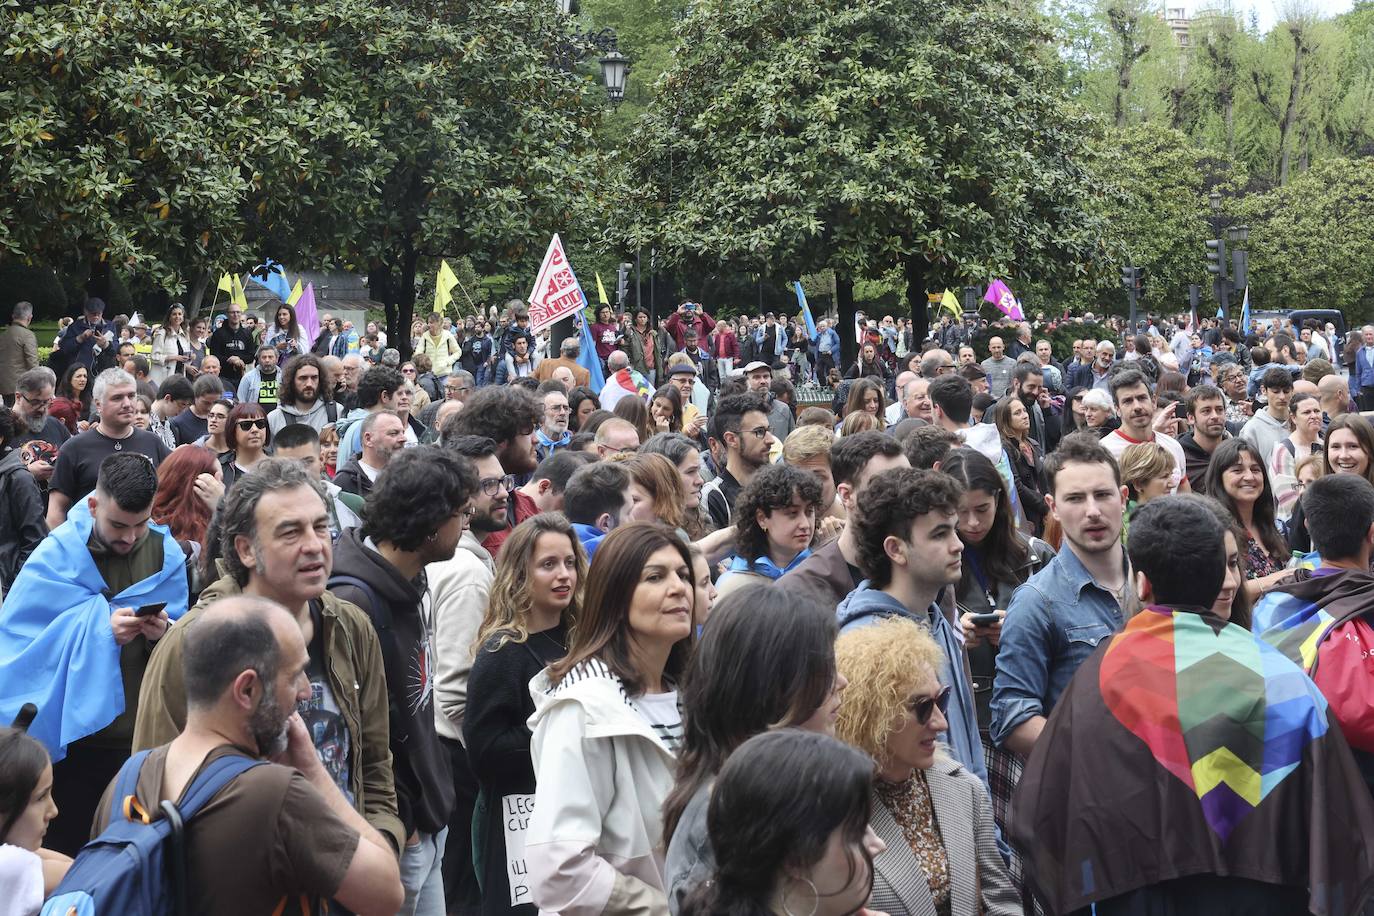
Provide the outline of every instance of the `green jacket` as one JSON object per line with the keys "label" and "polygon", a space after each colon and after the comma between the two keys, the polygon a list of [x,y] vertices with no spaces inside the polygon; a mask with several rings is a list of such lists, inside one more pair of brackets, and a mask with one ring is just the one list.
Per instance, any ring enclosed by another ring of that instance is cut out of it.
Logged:
{"label": "green jacket", "polygon": [[[325,591],[322,595],[322,626],[330,685],[350,735],[350,780],[356,808],[373,827],[391,840],[398,852],[404,848],[406,837],[398,813],[390,748],[387,688],[379,640],[367,616],[357,607]],[[242,593],[232,576],[224,575],[203,591],[199,601],[160,639],[148,663],[141,690],[133,738],[133,752],[167,744],[182,731],[187,717],[181,650],[185,633],[211,602]]]}
{"label": "green jacket", "polygon": [[[625,335],[625,351],[629,360],[630,367],[647,378],[649,370],[646,366],[646,350],[642,334],[632,327],[630,332]],[[658,345],[658,332],[652,332],[651,337],[654,345],[655,367],[655,379],[662,381],[667,377],[663,374],[663,366],[665,359],[662,350]]]}

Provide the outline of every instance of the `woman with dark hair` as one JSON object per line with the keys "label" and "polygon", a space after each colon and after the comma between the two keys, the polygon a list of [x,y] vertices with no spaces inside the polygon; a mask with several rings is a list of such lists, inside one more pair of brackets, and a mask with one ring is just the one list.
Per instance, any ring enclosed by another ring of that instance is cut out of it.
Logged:
{"label": "woman with dark hair", "polygon": [[[1347,473],[1362,476],[1374,486],[1374,427],[1359,413],[1345,413],[1332,419],[1327,429],[1323,463],[1323,474]],[[1304,512],[1300,499],[1289,520],[1287,534],[1288,541],[1293,550],[1305,553],[1312,550],[1310,536],[1307,531]]]}
{"label": "woman with dark hair", "polygon": [[886,402],[883,386],[869,377],[856,379],[852,384],[843,411],[843,417],[855,412],[864,412],[881,418],[885,416]]}
{"label": "woman with dark hair", "polygon": [[603,304],[597,307],[595,311],[595,320],[590,328],[597,356],[604,371],[609,355],[618,348],[621,335],[620,328],[615,320],[613,311],[609,305]]}
{"label": "woman with dark hair", "polygon": [[284,303],[276,307],[273,322],[262,337],[262,345],[273,347],[278,350],[278,366],[284,366],[287,360],[294,356],[310,352],[310,344],[299,325],[294,307]]}
{"label": "woman with dark hair", "polygon": [[810,599],[771,588],[739,593],[718,603],[687,668],[682,694],[683,738],[675,784],[663,807],[669,910],[676,913],[683,901],[717,866],[707,833],[706,818],[712,783],[727,759],[748,738],[771,729],[790,726],[832,734],[846,683],[836,672],[833,647],[837,632],[834,613]]}
{"label": "woman with dark hair", "polygon": [[870,828],[872,759],[832,737],[794,729],[781,729],[750,737],[723,765],[711,796],[706,818],[711,843],[717,854],[717,866],[682,904],[680,916],[769,916],[775,914],[823,916],[862,913],[873,888],[873,861],[886,847]]}
{"label": "woman with dark hair", "polygon": [[1155,389],[1156,397],[1165,394],[1175,394],[1182,400],[1188,391],[1187,377],[1179,371],[1167,370],[1160,373]]}
{"label": "woman with dark hair", "polygon": [[845,373],[844,377],[848,379],[873,378],[885,380],[888,374],[878,351],[878,345],[872,341],[866,339],[861,345],[858,357]]}
{"label": "woman with dark hair", "polygon": [[562,513],[541,513],[516,526],[500,552],[486,612],[477,636],[477,649],[469,676],[463,726],[464,747],[481,791],[475,817],[479,839],[483,914],[536,913],[533,903],[511,905],[506,845],[506,800],[512,796],[532,798],[537,786],[530,751],[532,733],[526,721],[536,711],[527,685],[547,665],[566,654],[568,635],[579,617],[579,600],[586,577],[586,556],[578,538]]}
{"label": "woman with dark hair", "polygon": [[[973,683],[978,723],[986,761],[995,821],[1003,830],[1013,794],[1023,769],[1022,758],[998,746],[990,737],[992,689],[1002,628],[1013,592],[1052,559],[1056,551],[1042,539],[1026,536],[1017,530],[1008,490],[995,465],[983,454],[969,447],[953,450],[940,464],[940,470],[960,482],[966,491],[960,501],[957,532],[963,546],[961,576],[955,596]],[[1021,860],[1013,854],[1010,874],[1019,887],[1022,881]],[[1022,887],[1023,900],[1030,902],[1028,890]],[[984,614],[997,617],[989,622]]]}
{"label": "woman with dark hair", "polygon": [[[22,727],[0,728],[0,887],[6,892],[0,910],[14,916],[37,916],[46,897],[54,891],[72,864],[72,858],[41,847],[47,828],[58,812],[52,793],[52,766],[47,750]],[[21,718],[35,708],[29,703],[20,714]]]}
{"label": "woman with dark hair", "polygon": [[612,414],[631,423],[635,427],[641,443],[648,440],[656,431],[647,406],[644,401],[637,397],[622,397],[615,405]]}
{"label": "woman with dark hair", "polygon": [[695,595],[689,549],[670,529],[658,524],[632,523],[619,525],[600,543],[589,571],[580,616],[566,655],[535,677],[529,688],[534,701],[532,752],[537,778],[536,798],[525,845],[531,897],[540,910],[574,916],[608,913],[660,913],[666,904],[660,855],[661,805],[671,787],[682,727],[676,692],[690,652]]}
{"label": "woman with dark hair", "polygon": [[[79,423],[89,422],[91,418],[92,388],[90,371],[81,363],[73,363],[64,373],[56,388],[56,397],[49,409],[50,414],[65,401],[75,415]],[[74,436],[79,431],[76,427],[68,429]]]}
{"label": "woman with dark hair", "polygon": [[600,402],[596,393],[590,388],[583,386],[576,386],[567,394],[570,410],[569,430],[574,433],[580,432],[582,425],[593,412],[600,409]]}
{"label": "woman with dark hair", "polygon": [[1280,523],[1286,523],[1296,507],[1298,496],[1296,466],[1299,459],[1323,453],[1322,434],[1323,412],[1316,394],[1298,393],[1290,398],[1288,423],[1291,433],[1274,446],[1268,460],[1268,471],[1276,494],[1277,518]]}
{"label": "woman with dark hair", "polygon": [[152,342],[150,379],[154,385],[159,385],[169,376],[175,374],[186,375],[186,365],[192,361],[192,344],[185,325],[185,309],[180,303],[174,303],[169,309],[162,325],[154,332]]}
{"label": "woman with dark hair", "polygon": [[231,451],[228,442],[228,418],[233,408],[233,404],[221,399],[212,404],[208,411],[206,420],[207,432],[205,436],[198,438],[194,444],[210,449],[220,460]]}
{"label": "woman with dark hair", "polygon": [[1011,464],[1020,504],[1033,534],[1039,535],[1043,532],[1045,516],[1049,513],[1045,497],[1046,483],[1044,478],[1042,446],[1031,435],[1031,419],[1026,407],[1018,396],[1009,395],[1001,400],[994,409],[994,421]]}
{"label": "woman with dark hair", "polygon": [[650,403],[650,411],[657,434],[667,432],[678,433],[683,431],[683,407],[680,393],[674,384],[661,385],[654,393]]}
{"label": "woman with dark hair", "polygon": [[1249,441],[1236,437],[1222,442],[1214,452],[1205,477],[1205,492],[1222,504],[1245,533],[1244,549],[1247,580],[1244,589],[1252,603],[1268,590],[1289,580],[1292,574],[1287,568],[1290,551],[1276,525],[1274,495],[1265,467],[1264,459]]}
{"label": "woman with dark hair", "polygon": [[748,585],[774,581],[809,557],[822,495],[821,483],[813,473],[785,464],[771,464],[761,468],[737,495],[735,510],[735,553],[728,570],[717,583],[722,597]]}
{"label": "woman with dark hair", "polygon": [[224,485],[227,490],[243,475],[251,472],[258,462],[267,456],[271,441],[271,433],[264,408],[258,402],[241,402],[233,407],[225,423],[225,438],[229,451],[220,457]]}
{"label": "woman with dark hair", "polygon": [[1064,432],[1064,436],[1085,429],[1088,425],[1084,410],[1084,404],[1083,399],[1086,389],[1080,386],[1076,386],[1069,389],[1066,393],[1066,404],[1069,409],[1068,415],[1069,419],[1068,427]]}
{"label": "woman with dark hair", "polygon": [[696,444],[683,433],[657,433],[642,444],[637,454],[660,454],[671,462],[679,474],[683,489],[683,512],[689,521],[695,518],[695,523],[682,526],[693,536],[699,537],[705,524],[701,495],[704,484],[701,473],[701,456]]}
{"label": "woman with dark hair", "polygon": [[48,534],[43,496],[34,477],[29,471],[22,450],[12,447],[17,437],[27,432],[27,426],[12,409],[0,406],[0,600],[7,591],[27,559]]}

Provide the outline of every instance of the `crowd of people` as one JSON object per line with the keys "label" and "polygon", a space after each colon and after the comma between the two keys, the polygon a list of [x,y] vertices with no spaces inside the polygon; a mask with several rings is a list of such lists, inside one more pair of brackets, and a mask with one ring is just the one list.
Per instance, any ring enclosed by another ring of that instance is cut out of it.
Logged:
{"label": "crowd of people", "polygon": [[[66,912],[107,885],[96,851],[181,807],[185,821],[174,886],[196,914],[668,914],[1365,914],[1374,892],[1374,690],[1368,663],[1374,624],[1374,429],[1356,406],[1374,406],[1374,326],[1338,341],[1325,326],[1242,328],[1163,317],[1115,340],[1078,340],[1063,354],[1028,321],[980,329],[946,320],[917,342],[907,322],[861,315],[846,368],[834,322],[821,320],[814,338],[786,315],[718,320],[686,301],[654,331],[646,313],[597,312],[591,331],[606,382],[594,390],[576,337],[552,355],[520,307],[496,320],[417,322],[407,362],[372,325],[361,335],[329,316],[312,342],[284,304],[267,328],[250,329],[235,306],[213,332],[177,307],[152,331],[113,326],[95,299],[57,341],[67,366],[11,365],[0,434],[0,718],[0,852],[0,913]],[[123,334],[146,339],[154,357],[123,356]],[[828,380],[824,404],[802,399],[816,378]]]}

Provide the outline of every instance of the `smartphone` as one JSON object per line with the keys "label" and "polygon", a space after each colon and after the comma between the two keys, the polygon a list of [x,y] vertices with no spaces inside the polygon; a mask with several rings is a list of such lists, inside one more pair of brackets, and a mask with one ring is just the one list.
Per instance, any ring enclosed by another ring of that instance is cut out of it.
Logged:
{"label": "smartphone", "polygon": [[141,606],[134,610],[134,615],[140,617],[155,616],[163,611],[167,605],[165,601]]}
{"label": "smartphone", "polygon": [[1175,402],[1174,411],[1175,418],[1182,420],[1187,420],[1187,412],[1186,403],[1183,401]]}
{"label": "smartphone", "polygon": [[972,624],[976,626],[990,626],[998,623],[1001,618],[1000,615],[994,612],[978,614],[971,615],[969,619]]}

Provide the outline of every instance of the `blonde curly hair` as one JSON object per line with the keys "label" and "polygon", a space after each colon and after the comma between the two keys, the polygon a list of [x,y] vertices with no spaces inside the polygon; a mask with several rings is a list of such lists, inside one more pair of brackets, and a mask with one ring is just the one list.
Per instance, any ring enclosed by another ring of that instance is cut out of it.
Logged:
{"label": "blonde curly hair", "polygon": [[906,703],[914,691],[927,676],[938,678],[944,663],[943,653],[928,632],[914,621],[899,616],[842,633],[836,643],[836,666],[850,684],[843,695],[836,726],[836,736],[869,754],[882,767],[888,763],[887,744],[892,734],[901,728],[907,714]]}

